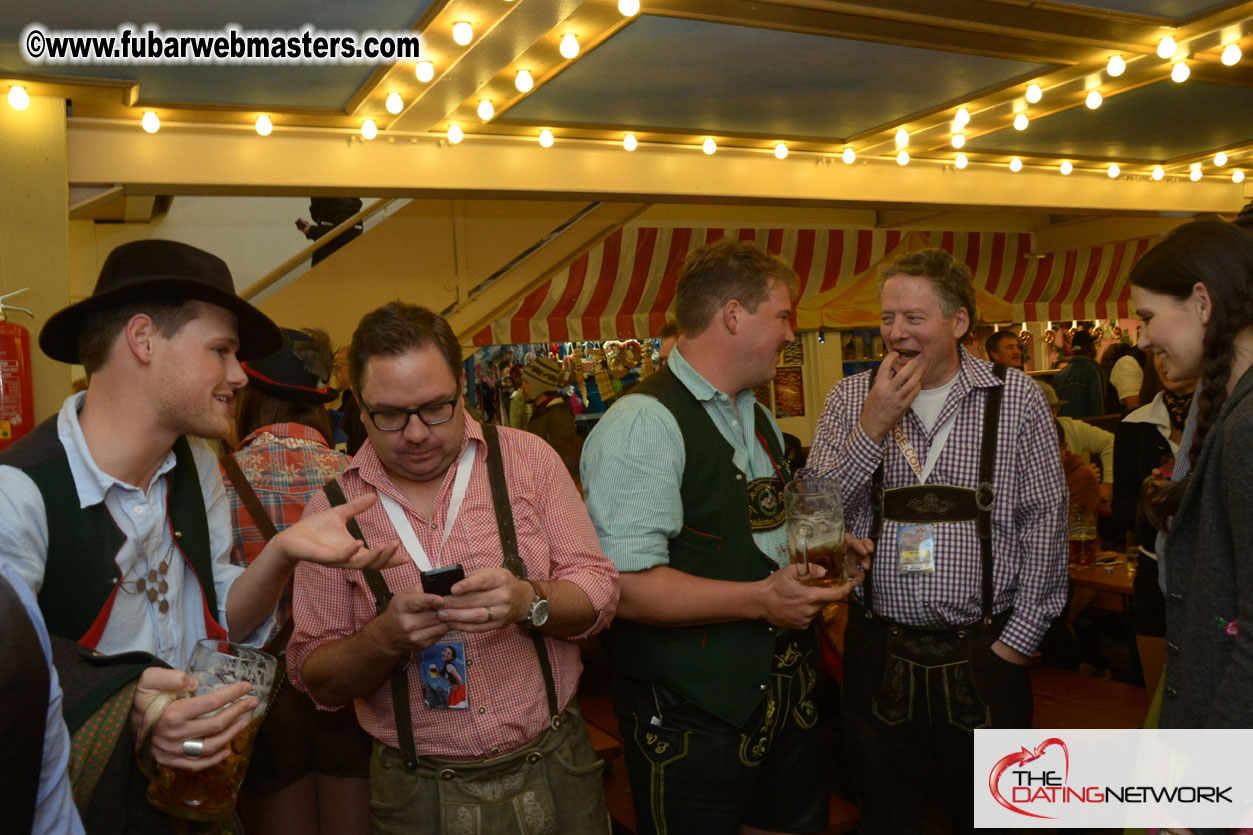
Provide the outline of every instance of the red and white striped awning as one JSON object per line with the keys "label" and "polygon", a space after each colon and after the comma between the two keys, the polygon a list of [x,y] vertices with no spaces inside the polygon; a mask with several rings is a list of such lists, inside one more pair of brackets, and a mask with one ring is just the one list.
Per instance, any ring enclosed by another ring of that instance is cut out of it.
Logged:
{"label": "red and white striped awning", "polygon": [[[863,229],[675,227],[629,226],[615,232],[522,299],[506,313],[474,336],[474,345],[490,345],[641,338],[656,335],[673,310],[675,283],[689,250],[725,237],[750,241],[791,263],[800,278],[802,299],[821,293],[861,273],[894,248],[908,231]],[[1127,318],[1129,295],[1125,276],[1152,241],[1146,238],[1039,256],[1032,255],[1030,233],[935,231],[926,234],[927,239],[970,267],[977,285],[1012,303],[1016,321]]]}

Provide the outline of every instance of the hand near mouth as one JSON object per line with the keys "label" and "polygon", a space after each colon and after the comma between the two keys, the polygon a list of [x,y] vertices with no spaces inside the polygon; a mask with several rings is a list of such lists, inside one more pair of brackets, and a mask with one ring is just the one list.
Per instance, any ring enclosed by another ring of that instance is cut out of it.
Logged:
{"label": "hand near mouth", "polygon": [[918,357],[913,357],[897,371],[895,366],[900,358],[899,352],[893,350],[885,356],[864,404],[860,421],[862,428],[873,442],[879,443],[909,408],[921,389],[922,381],[922,370]]}

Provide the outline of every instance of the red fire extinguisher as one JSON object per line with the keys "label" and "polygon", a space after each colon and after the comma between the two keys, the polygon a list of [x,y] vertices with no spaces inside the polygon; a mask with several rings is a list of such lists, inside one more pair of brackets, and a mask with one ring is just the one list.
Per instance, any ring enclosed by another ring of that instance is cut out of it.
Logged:
{"label": "red fire extinguisher", "polygon": [[25,288],[0,296],[0,451],[34,428],[34,411],[30,346],[30,335],[27,329],[6,320],[6,312],[11,310],[20,311],[33,317],[33,313],[27,309],[6,304],[6,300],[30,288]]}

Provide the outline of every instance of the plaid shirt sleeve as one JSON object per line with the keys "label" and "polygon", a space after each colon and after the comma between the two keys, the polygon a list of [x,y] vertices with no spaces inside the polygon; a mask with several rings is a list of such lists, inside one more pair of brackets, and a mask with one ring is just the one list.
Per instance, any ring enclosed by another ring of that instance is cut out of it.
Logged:
{"label": "plaid shirt sleeve", "polygon": [[1005,644],[1027,655],[1034,652],[1054,619],[1064,610],[1067,593],[1067,516],[1068,492],[1063,475],[1055,425],[1041,389],[1032,382],[1022,398],[1022,416],[1014,449],[1014,472],[1020,475],[1013,481],[1013,527],[1022,559],[1017,580],[1017,591],[1013,600],[1014,612],[1000,637]]}
{"label": "plaid shirt sleeve", "polygon": [[843,379],[828,393],[805,467],[798,471],[798,477],[814,476],[831,478],[840,483],[847,529],[856,537],[869,536],[871,516],[869,501],[871,477],[883,458],[884,446],[874,443],[860,426],[860,419],[864,403],[869,391],[869,372]]}

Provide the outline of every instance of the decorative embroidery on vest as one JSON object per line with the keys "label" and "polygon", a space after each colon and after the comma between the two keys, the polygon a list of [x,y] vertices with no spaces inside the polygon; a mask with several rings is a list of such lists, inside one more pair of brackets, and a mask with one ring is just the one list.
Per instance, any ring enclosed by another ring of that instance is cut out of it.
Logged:
{"label": "decorative embroidery on vest", "polygon": [[776,478],[761,478],[750,481],[747,486],[748,492],[749,520],[751,531],[756,532],[776,529],[784,523],[785,519],[781,498],[782,482]]}
{"label": "decorative embroidery on vest", "polygon": [[906,505],[911,509],[919,513],[946,515],[952,511],[955,505],[947,500],[941,500],[935,493],[927,492],[923,498],[910,500]]}

